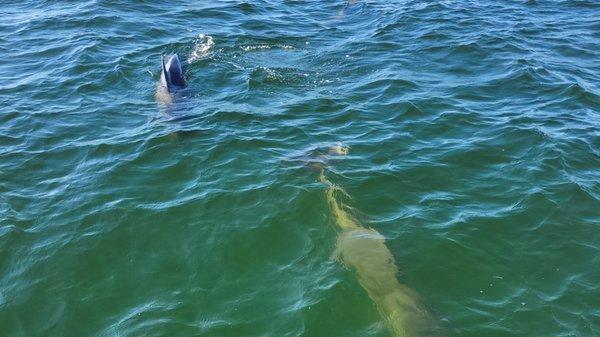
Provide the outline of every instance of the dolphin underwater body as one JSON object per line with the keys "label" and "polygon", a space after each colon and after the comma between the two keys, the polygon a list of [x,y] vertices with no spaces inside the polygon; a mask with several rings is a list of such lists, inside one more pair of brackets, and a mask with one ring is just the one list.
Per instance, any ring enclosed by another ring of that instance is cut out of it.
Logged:
{"label": "dolphin underwater body", "polygon": [[322,168],[320,175],[320,181],[328,186],[325,195],[338,231],[336,250],[333,256],[338,259],[346,266],[354,270],[360,284],[375,304],[386,325],[395,337],[427,337],[444,335],[425,308],[421,305],[417,293],[400,283],[397,278],[398,271],[392,254],[385,244],[385,238],[379,233],[373,229],[362,227],[356,219],[346,211],[346,207],[338,201],[339,194],[347,196],[344,190],[327,179]]}
{"label": "dolphin underwater body", "polygon": [[161,56],[162,69],[160,78],[157,85],[156,100],[167,104],[171,104],[176,93],[186,87],[186,82],[183,73],[182,66],[177,54],[172,54],[166,63],[164,56]]}

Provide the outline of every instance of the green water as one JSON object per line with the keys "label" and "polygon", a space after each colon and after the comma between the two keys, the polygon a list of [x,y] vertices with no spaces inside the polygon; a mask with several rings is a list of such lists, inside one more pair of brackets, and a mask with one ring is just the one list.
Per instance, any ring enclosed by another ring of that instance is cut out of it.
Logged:
{"label": "green water", "polygon": [[[335,197],[359,225],[380,232],[399,272],[397,278],[445,336],[468,337],[523,336],[600,336],[600,28],[597,1],[466,2],[372,1],[346,6],[344,2],[292,1],[256,2],[10,1],[0,8],[0,277],[0,336],[303,336],[308,337],[393,336],[353,268],[332,259],[339,233],[318,169],[325,166],[325,177],[348,194]],[[188,89],[168,108],[154,101],[162,54],[177,52],[184,62]],[[328,154],[329,148],[338,143],[351,148],[346,156]]]}

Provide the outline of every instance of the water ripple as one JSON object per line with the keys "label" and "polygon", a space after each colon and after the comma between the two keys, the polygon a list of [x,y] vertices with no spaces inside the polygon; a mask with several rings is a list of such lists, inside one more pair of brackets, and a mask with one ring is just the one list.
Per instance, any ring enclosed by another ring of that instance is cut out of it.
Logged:
{"label": "water ripple", "polygon": [[[0,20],[0,79],[0,325],[5,336],[91,335],[258,336],[388,336],[375,307],[352,273],[331,259],[336,235],[317,174],[324,165],[328,177],[348,193],[347,207],[362,224],[381,232],[401,271],[400,281],[416,291],[437,322],[452,336],[595,336],[599,334],[598,263],[599,186],[600,37],[596,1],[516,2],[489,3],[404,1],[337,3],[279,1],[171,3],[108,1],[59,2],[53,1],[7,2]],[[161,54],[177,53],[184,60],[189,89],[167,109],[154,101]],[[327,152],[337,143],[351,147],[344,158]]]}

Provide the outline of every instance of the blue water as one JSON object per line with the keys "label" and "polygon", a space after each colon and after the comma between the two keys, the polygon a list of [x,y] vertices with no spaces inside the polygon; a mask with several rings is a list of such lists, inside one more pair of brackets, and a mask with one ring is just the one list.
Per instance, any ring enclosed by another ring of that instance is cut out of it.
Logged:
{"label": "blue water", "polygon": [[[600,328],[600,4],[596,1],[383,1],[333,2],[311,1],[240,2],[224,1],[24,1],[5,1],[0,8],[0,336],[393,336],[376,305],[359,281],[357,270],[331,258],[336,249],[337,225],[319,170],[341,190],[339,201],[361,226],[379,231],[394,259],[398,280],[428,312],[429,322],[443,336],[599,336]],[[155,100],[161,55],[177,53],[184,62],[188,88],[168,106]],[[331,146],[349,147],[348,155],[331,154]]]}

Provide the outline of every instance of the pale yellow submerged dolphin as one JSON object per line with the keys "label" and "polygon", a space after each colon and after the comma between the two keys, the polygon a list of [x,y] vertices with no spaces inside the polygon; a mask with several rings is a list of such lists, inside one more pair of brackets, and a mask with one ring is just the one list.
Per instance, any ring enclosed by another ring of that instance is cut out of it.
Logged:
{"label": "pale yellow submerged dolphin", "polygon": [[327,201],[339,233],[335,255],[343,264],[355,271],[359,282],[373,301],[384,321],[395,337],[428,337],[434,334],[430,314],[421,306],[415,292],[400,284],[397,278],[398,271],[393,256],[385,244],[384,236],[372,229],[362,227],[355,218],[350,215],[336,197],[336,191],[348,196],[341,188],[335,185],[326,178],[322,168],[319,180],[329,186],[325,192]]}

